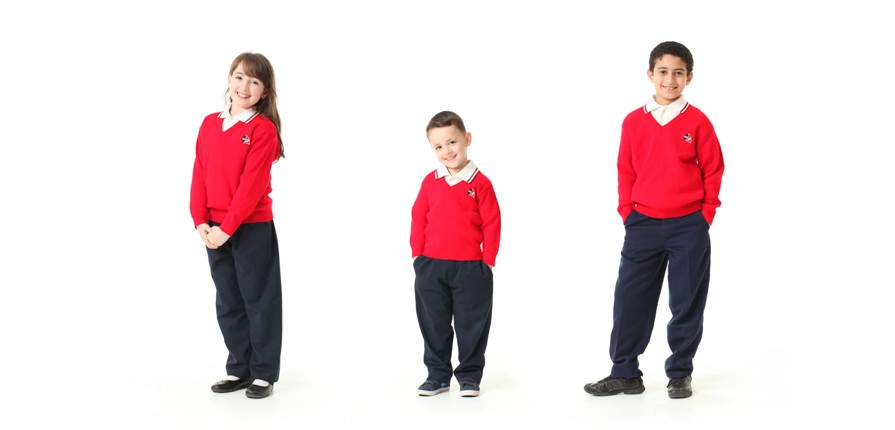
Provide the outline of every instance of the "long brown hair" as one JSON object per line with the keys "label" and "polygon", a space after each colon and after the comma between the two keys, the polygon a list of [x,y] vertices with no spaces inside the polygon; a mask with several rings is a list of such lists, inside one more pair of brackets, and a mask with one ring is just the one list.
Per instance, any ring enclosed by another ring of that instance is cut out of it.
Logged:
{"label": "long brown hair", "polygon": [[[275,125],[280,148],[278,158],[285,158],[284,146],[281,136],[281,123],[277,107],[277,97],[274,72],[270,62],[266,57],[258,53],[244,52],[236,57],[231,64],[230,71],[228,76],[232,76],[235,69],[242,63],[243,65],[243,70],[247,76],[258,79],[263,83],[266,93],[255,106],[255,111],[260,113],[269,118]],[[229,89],[227,95],[229,102]]]}

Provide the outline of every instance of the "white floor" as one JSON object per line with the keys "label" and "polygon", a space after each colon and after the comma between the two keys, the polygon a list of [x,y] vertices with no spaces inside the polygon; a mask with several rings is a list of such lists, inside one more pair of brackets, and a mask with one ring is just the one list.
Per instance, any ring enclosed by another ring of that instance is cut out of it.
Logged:
{"label": "white floor", "polygon": [[[456,384],[450,392],[429,398],[416,396],[415,390],[425,377],[421,340],[414,317],[410,272],[397,277],[402,286],[380,292],[379,306],[373,306],[363,289],[356,289],[348,299],[333,289],[315,289],[306,278],[287,291],[283,370],[272,396],[262,400],[247,399],[242,392],[215,395],[208,387],[223,375],[224,349],[213,315],[213,290],[204,268],[197,268],[184,282],[157,285],[166,294],[180,294],[172,303],[160,294],[140,295],[130,288],[111,298],[112,288],[75,288],[48,302],[43,313],[16,315],[23,331],[7,325],[16,354],[4,358],[19,368],[0,395],[3,415],[22,428],[171,429],[243,429],[247,428],[360,429],[549,428],[560,429],[595,428],[735,428],[741,425],[774,422],[801,429],[818,420],[816,405],[806,392],[801,343],[787,343],[784,330],[772,331],[776,318],[772,309],[763,319],[745,320],[751,306],[737,306],[729,293],[718,293],[707,314],[706,332],[696,363],[693,398],[678,401],[667,398],[662,363],[666,354],[661,310],[653,340],[641,362],[646,389],[644,394],[596,398],[583,392],[583,384],[605,377],[610,366],[606,348],[611,310],[610,289],[572,285],[567,288],[578,291],[582,300],[569,301],[556,294],[538,301],[522,279],[499,284],[482,394],[477,398],[460,398]],[[89,303],[102,289],[105,303],[83,313],[65,303]],[[148,275],[157,282],[163,275]]]}
{"label": "white floor", "polygon": [[461,398],[456,389],[434,397],[419,397],[414,392],[423,370],[416,368],[389,374],[373,370],[355,377],[332,375],[333,369],[322,369],[318,374],[296,362],[284,368],[284,379],[276,385],[273,396],[263,400],[249,400],[241,393],[215,394],[207,389],[216,375],[187,370],[154,375],[135,368],[133,377],[117,377],[74,385],[75,379],[44,380],[37,386],[8,386],[3,404],[23,428],[63,428],[71,425],[103,429],[220,429],[273,428],[338,429],[352,428],[389,429],[517,428],[608,428],[622,425],[626,428],[735,428],[748,424],[762,425],[771,421],[786,425],[780,428],[804,428],[815,419],[809,418],[805,403],[796,398],[802,394],[768,390],[765,385],[774,383],[770,375],[742,368],[742,363],[704,365],[694,381],[695,396],[685,400],[670,400],[665,393],[665,381],[656,368],[645,380],[647,390],[644,394],[596,398],[583,392],[581,386],[599,372],[573,370],[580,360],[568,360],[538,369],[500,369],[497,362],[489,370],[480,398]]}

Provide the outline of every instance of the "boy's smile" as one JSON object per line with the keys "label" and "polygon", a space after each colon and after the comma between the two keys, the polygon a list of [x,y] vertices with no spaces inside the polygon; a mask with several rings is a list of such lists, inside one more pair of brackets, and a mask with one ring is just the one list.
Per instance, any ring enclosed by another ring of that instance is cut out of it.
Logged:
{"label": "boy's smile", "polygon": [[451,175],[455,175],[461,171],[468,163],[467,152],[467,148],[471,143],[471,134],[461,132],[456,126],[452,126],[434,128],[429,130],[428,137],[430,144],[435,152],[438,159],[448,170]]}
{"label": "boy's smile", "polygon": [[669,54],[665,54],[656,61],[653,70],[648,70],[648,76],[655,86],[655,101],[661,105],[667,105],[673,102],[679,98],[684,90],[685,86],[689,84],[692,78],[692,73],[687,73],[687,64],[679,57]]}

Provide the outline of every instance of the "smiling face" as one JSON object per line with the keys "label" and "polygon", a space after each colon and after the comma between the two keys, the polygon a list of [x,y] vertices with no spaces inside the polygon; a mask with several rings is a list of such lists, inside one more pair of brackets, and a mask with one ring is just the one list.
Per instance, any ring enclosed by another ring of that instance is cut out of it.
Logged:
{"label": "smiling face", "polygon": [[451,126],[431,128],[427,133],[428,139],[438,159],[448,170],[451,175],[456,175],[468,164],[467,152],[467,148],[471,143],[471,134],[467,132],[463,132],[452,124]]}
{"label": "smiling face", "polygon": [[692,78],[692,73],[687,73],[687,64],[679,57],[670,54],[666,54],[656,60],[655,65],[652,70],[648,70],[648,76],[655,87],[655,101],[661,105],[667,105],[673,102],[679,98],[684,90],[685,86],[689,84]]}
{"label": "smiling face", "polygon": [[233,116],[238,115],[244,111],[254,107],[265,95],[266,88],[264,84],[259,78],[248,76],[244,70],[244,64],[240,62],[230,75],[228,84],[229,88],[229,96],[232,102],[230,113]]}

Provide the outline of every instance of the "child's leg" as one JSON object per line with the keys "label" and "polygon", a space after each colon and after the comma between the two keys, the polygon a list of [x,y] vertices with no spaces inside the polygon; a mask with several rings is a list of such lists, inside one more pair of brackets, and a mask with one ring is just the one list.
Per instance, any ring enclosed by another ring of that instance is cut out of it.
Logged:
{"label": "child's leg", "polygon": [[631,378],[641,376],[638,358],[645,350],[649,342],[653,329],[658,301],[665,275],[667,260],[664,248],[662,230],[662,220],[650,218],[634,211],[628,217],[625,224],[626,231],[616,287],[613,311],[613,327],[610,337],[610,354],[613,364],[610,376]]}
{"label": "child's leg", "polygon": [[421,255],[416,258],[413,264],[416,275],[415,285],[416,307],[418,320],[424,343],[424,363],[428,370],[427,380],[449,383],[453,373],[451,362],[453,339],[453,329],[451,325],[453,303],[445,276],[449,261],[432,259]]}
{"label": "child's leg", "polygon": [[237,263],[236,270],[241,294],[245,302],[245,313],[251,345],[250,370],[254,379],[261,379],[272,383],[278,381],[279,376],[282,341],[282,295],[278,245],[275,228],[272,222],[249,223],[241,225],[231,238],[233,254]]}
{"label": "child's leg", "polygon": [[699,211],[690,215],[672,220],[668,220],[674,233],[668,237],[669,261],[668,277],[669,281],[669,305],[673,316],[667,326],[668,342],[673,354],[665,362],[666,374],[670,379],[690,375],[693,369],[692,361],[702,337],[704,312],[709,285],[710,257],[711,248],[707,223]]}
{"label": "child's leg", "polygon": [[251,357],[251,349],[248,324],[244,302],[237,283],[236,269],[231,250],[231,246],[229,242],[216,249],[206,249],[212,276],[217,293],[216,298],[216,305],[217,319],[229,354],[226,364],[226,374],[236,376],[242,379],[251,379],[249,364]]}
{"label": "child's leg", "polygon": [[456,276],[452,286],[454,302],[454,325],[457,332],[458,352],[459,363],[454,373],[458,380],[467,379],[477,382],[481,382],[485,360],[485,352],[489,335],[491,322],[493,297],[493,274],[490,267],[482,261],[460,261],[455,263]]}

